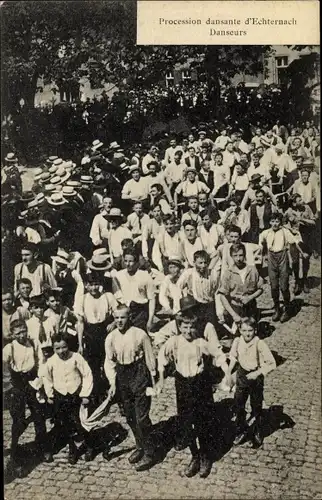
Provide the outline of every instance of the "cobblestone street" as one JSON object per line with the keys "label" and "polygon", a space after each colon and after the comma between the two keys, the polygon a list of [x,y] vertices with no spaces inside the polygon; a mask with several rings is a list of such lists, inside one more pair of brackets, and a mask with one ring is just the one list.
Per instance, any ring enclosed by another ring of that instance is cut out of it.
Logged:
{"label": "cobblestone street", "polygon": [[[188,451],[178,452],[170,449],[163,460],[147,472],[137,473],[127,460],[127,456],[134,443],[130,434],[123,438],[120,429],[128,429],[115,404],[109,416],[111,423],[105,434],[117,433],[120,437],[111,448],[110,461],[104,460],[101,451],[92,463],[85,463],[82,457],[74,467],[68,464],[66,447],[54,456],[54,464],[30,464],[26,454],[27,476],[21,479],[8,479],[5,489],[5,499],[10,500],[45,500],[55,498],[87,499],[104,498],[112,499],[131,498],[208,498],[305,499],[322,499],[321,465],[322,455],[321,445],[320,344],[320,260],[312,260],[311,279],[312,288],[309,295],[302,294],[296,301],[300,311],[285,325],[278,323],[272,335],[266,339],[277,360],[278,368],[267,377],[265,395],[265,439],[263,447],[257,451],[246,444],[236,448],[232,447],[231,425],[228,412],[231,405],[231,397],[224,393],[216,392],[217,412],[214,433],[216,444],[215,460],[210,476],[206,479],[195,478],[187,479],[182,471],[190,459]],[[163,394],[153,402],[152,419],[159,431],[168,427],[167,421],[175,414],[175,400],[173,379],[169,377]],[[4,411],[4,435],[5,457],[8,453],[11,423],[9,413]],[[260,305],[269,320],[271,303],[266,284],[265,293],[261,298]],[[31,423],[21,439],[24,444],[33,441],[33,431]]]}

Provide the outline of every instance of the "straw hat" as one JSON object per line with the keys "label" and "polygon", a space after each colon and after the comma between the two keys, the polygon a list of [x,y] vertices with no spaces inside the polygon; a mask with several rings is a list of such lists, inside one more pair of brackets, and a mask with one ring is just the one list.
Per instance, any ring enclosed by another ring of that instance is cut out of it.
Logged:
{"label": "straw hat", "polygon": [[46,194],[55,191],[55,187],[54,185],[50,183],[51,184],[48,184],[44,185],[44,189]]}
{"label": "straw hat", "polygon": [[112,141],[114,142],[111,142],[109,147],[111,148],[109,149],[119,149],[121,147],[116,141]]}
{"label": "straw hat", "polygon": [[94,152],[95,151],[100,148],[100,147],[104,145],[103,144],[100,140],[97,139],[92,142],[92,146],[91,148]]}
{"label": "straw hat", "polygon": [[34,180],[38,182],[41,178],[42,172],[43,174],[43,169],[40,167],[39,167],[34,170]]}
{"label": "straw hat", "polygon": [[81,184],[93,184],[94,182],[93,178],[90,176],[85,175],[81,176],[80,180]]}
{"label": "straw hat", "polygon": [[23,192],[20,199],[21,199],[21,202],[26,203],[28,203],[34,200],[35,198],[34,193],[31,191],[26,191],[24,192]]}
{"label": "straw hat", "polygon": [[172,264],[173,265],[175,265],[181,268],[184,268],[184,264],[181,261],[179,257],[171,257],[168,261],[168,266]]}
{"label": "straw hat", "polygon": [[93,271],[106,271],[111,269],[112,268],[112,264],[111,263],[108,259],[109,256],[102,254],[100,255],[93,255],[92,257],[87,263],[88,268],[92,270]]}
{"label": "straw hat", "polygon": [[123,216],[121,209],[117,208],[111,208],[110,212],[107,217],[110,218],[122,218]]}
{"label": "straw hat", "polygon": [[36,199],[32,200],[32,201],[28,203],[27,208],[30,209],[34,208],[38,206],[38,201],[39,200]]}
{"label": "straw hat", "polygon": [[82,186],[81,182],[73,180],[69,180],[66,182],[66,186],[67,186],[75,188],[80,188]]}
{"label": "straw hat", "polygon": [[72,197],[77,196],[77,192],[75,191],[73,187],[69,186],[64,186],[62,189],[62,193],[64,197]]}
{"label": "straw hat", "polygon": [[51,180],[51,184],[56,186],[57,185],[61,183],[61,177],[59,176],[54,176]]}
{"label": "straw hat", "polygon": [[57,172],[58,166],[54,165],[52,165],[48,170],[49,173],[54,174]]}
{"label": "straw hat", "polygon": [[55,260],[55,262],[67,265],[69,264],[69,254],[63,250],[61,249],[60,248],[57,252],[57,255],[51,257],[54,262]]}
{"label": "straw hat", "polygon": [[54,161],[58,159],[58,157],[56,156],[50,156],[46,161],[46,163],[51,165]]}
{"label": "straw hat", "polygon": [[53,193],[48,199],[48,203],[53,206],[59,206],[63,205],[68,201],[63,197],[62,193],[58,192],[59,193]]}
{"label": "straw hat", "polygon": [[38,205],[44,202],[45,201],[45,197],[44,193],[40,192],[42,193],[38,193],[36,197],[36,199],[38,203]]}
{"label": "straw hat", "polygon": [[109,256],[107,249],[104,247],[100,247],[102,248],[98,248],[94,250],[92,255],[94,256],[103,255],[107,257],[108,258],[110,258],[110,254]]}
{"label": "straw hat", "polygon": [[43,172],[40,176],[40,180],[44,183],[45,183],[51,179],[52,175],[48,172]]}
{"label": "straw hat", "polygon": [[63,159],[59,158],[57,158],[53,161],[53,165],[58,167],[60,166],[64,166],[64,162],[65,163]]}
{"label": "straw hat", "polygon": [[11,153],[13,152],[9,153],[8,153],[5,158],[5,161],[9,163],[14,163],[18,162],[18,158],[17,160],[15,153]]}

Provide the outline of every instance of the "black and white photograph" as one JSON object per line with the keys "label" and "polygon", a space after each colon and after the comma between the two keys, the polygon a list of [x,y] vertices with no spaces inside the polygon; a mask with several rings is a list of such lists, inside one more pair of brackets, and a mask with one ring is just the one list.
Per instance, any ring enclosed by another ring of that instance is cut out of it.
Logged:
{"label": "black and white photograph", "polygon": [[[321,366],[320,113],[320,45],[214,45],[150,45],[137,45],[137,1],[81,1],[1,1],[1,199],[3,444],[4,496],[5,500],[205,499],[322,500]],[[187,17],[182,0],[182,20]]]}

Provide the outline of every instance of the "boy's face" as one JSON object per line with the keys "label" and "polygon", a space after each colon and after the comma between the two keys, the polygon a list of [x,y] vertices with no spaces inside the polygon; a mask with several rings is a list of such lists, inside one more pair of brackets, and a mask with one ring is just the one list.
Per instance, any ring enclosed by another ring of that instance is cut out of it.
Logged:
{"label": "boy's face", "polygon": [[176,148],[176,140],[174,139],[173,138],[170,142],[170,147],[174,148],[175,146]]}
{"label": "boy's face", "polygon": [[262,157],[264,153],[264,149],[262,147],[258,147],[256,150],[257,154],[259,157],[260,158]]}
{"label": "boy's face", "polygon": [[192,182],[194,182],[196,177],[196,176],[195,172],[191,171],[190,170],[187,174],[187,179]]}
{"label": "boy's face", "polygon": [[39,319],[42,319],[44,315],[44,313],[45,307],[41,305],[34,305],[31,307],[31,311],[33,315]]}
{"label": "boy's face", "polygon": [[157,206],[153,209],[152,214],[155,219],[160,219],[162,214],[161,208],[158,206]]}
{"label": "boy's face", "polygon": [[207,214],[203,216],[202,221],[202,222],[205,227],[209,227],[210,226],[212,222],[210,217],[209,214]]}
{"label": "boy's face", "polygon": [[178,266],[174,264],[170,264],[168,267],[168,271],[170,276],[175,278],[179,276],[181,268]]}
{"label": "boy's face", "polygon": [[133,271],[135,269],[136,263],[134,257],[131,255],[125,255],[124,258],[124,264],[127,270],[129,271]]}
{"label": "boy's face", "polygon": [[142,204],[140,203],[136,203],[133,208],[133,211],[139,216],[141,216],[143,212]]}
{"label": "boy's face", "polygon": [[246,343],[250,342],[253,339],[255,335],[255,331],[253,327],[242,323],[240,327],[240,333]]}
{"label": "boy's face", "polygon": [[304,170],[301,174],[301,178],[302,182],[306,184],[307,182],[308,184],[309,178],[309,173],[305,171]]}
{"label": "boy's face", "polygon": [[168,233],[172,234],[175,230],[175,226],[174,222],[173,222],[169,220],[165,222],[165,228]]}
{"label": "boy's face", "polygon": [[[236,165],[236,167],[235,167],[237,175],[242,175],[243,173],[243,169],[241,165]],[[242,162],[242,157],[241,160]]]}
{"label": "boy's face", "polygon": [[204,171],[209,172],[210,168],[210,163],[209,161],[205,161],[203,164],[203,167],[202,167]]}
{"label": "boy's face", "polygon": [[103,199],[103,207],[106,212],[109,213],[112,207],[112,200],[110,198],[107,198]]}
{"label": "boy's face", "polygon": [[13,297],[11,293],[7,293],[3,295],[2,296],[2,307],[4,311],[8,311],[12,308],[13,304]]}
{"label": "boy's face", "polygon": [[274,230],[272,231],[276,231],[280,229],[281,227],[281,223],[280,219],[276,219],[278,218],[275,219],[271,219],[270,223],[271,227]]}
{"label": "boy's face", "polygon": [[128,310],[124,308],[125,309],[117,310],[114,315],[116,326],[120,331],[124,331],[129,319],[129,312]]}
{"label": "boy's face", "polygon": [[23,248],[21,252],[22,262],[26,265],[28,265],[32,263],[34,259],[34,255],[32,251],[24,249]]}
{"label": "boy's face", "polygon": [[111,228],[113,229],[117,229],[121,224],[121,223],[120,219],[113,219],[113,217],[110,221]]}
{"label": "boy's face", "polygon": [[265,200],[264,195],[264,193],[260,193],[262,192],[256,194],[256,204],[259,205],[263,205]]}
{"label": "boy's face", "polygon": [[48,298],[47,304],[50,309],[57,313],[60,311],[61,303],[61,298],[52,296]]}
{"label": "boy's face", "polygon": [[231,255],[233,261],[235,265],[239,268],[240,268],[244,267],[245,261],[245,252],[241,249]]}
{"label": "boy's face", "polygon": [[234,244],[239,242],[240,237],[239,233],[231,231],[227,233],[227,238],[228,242]]}
{"label": "boy's face", "polygon": [[194,262],[196,270],[201,274],[204,274],[206,271],[208,267],[208,263],[206,259],[199,257]]}
{"label": "boy's face", "polygon": [[224,130],[222,130],[221,134],[222,136],[226,136],[227,134],[227,132],[225,128]]}
{"label": "boy's face", "polygon": [[26,343],[28,331],[26,326],[25,325],[21,325],[13,329],[12,334],[13,338],[19,343],[21,344],[25,344]]}
{"label": "boy's face", "polygon": [[188,202],[188,207],[191,211],[196,212],[198,211],[198,203],[197,199],[190,199]]}
{"label": "boy's face", "polygon": [[100,283],[98,282],[90,282],[92,283],[88,283],[87,287],[90,294],[95,297],[95,296],[99,295],[100,291]]}
{"label": "boy's face", "polygon": [[152,197],[156,197],[158,194],[158,189],[156,187],[152,187],[150,190],[150,193]]}
{"label": "boy's face", "polygon": [[189,241],[195,239],[197,234],[197,231],[195,227],[191,225],[187,225],[184,229],[186,236]]}
{"label": "boy's face", "polygon": [[221,155],[216,155],[215,157],[215,161],[217,165],[221,165],[223,160]]}
{"label": "boy's face", "polygon": [[151,164],[150,166],[149,164],[149,174],[153,176],[154,176],[155,173],[156,175],[156,166],[155,164]]}
{"label": "boy's face", "polygon": [[188,321],[186,322],[182,322],[180,326],[179,325],[179,330],[182,336],[188,341],[192,341],[196,338],[197,334],[196,322]]}
{"label": "boy's face", "polygon": [[139,170],[134,170],[136,171],[132,172],[132,178],[136,181],[138,181],[140,178],[140,174]]}
{"label": "boy's face", "polygon": [[195,153],[195,149],[193,148],[189,148],[188,151],[190,156],[193,157],[194,157]]}
{"label": "boy's face", "polygon": [[200,205],[204,206],[207,205],[208,200],[207,198],[207,194],[203,193],[199,193],[198,197],[198,201]]}
{"label": "boy's face", "polygon": [[59,342],[55,342],[53,348],[54,346],[54,352],[56,353],[59,358],[64,360],[68,358],[69,353],[69,349],[67,344],[66,341],[63,340]]}
{"label": "boy's face", "polygon": [[232,152],[233,150],[233,143],[231,142],[229,142],[226,147],[226,148],[228,152]]}

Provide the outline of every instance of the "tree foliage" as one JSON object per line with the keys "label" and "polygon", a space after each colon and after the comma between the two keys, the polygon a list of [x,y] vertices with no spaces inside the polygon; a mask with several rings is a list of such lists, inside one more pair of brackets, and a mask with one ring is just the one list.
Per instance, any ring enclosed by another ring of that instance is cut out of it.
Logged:
{"label": "tree foliage", "polygon": [[238,73],[256,74],[263,70],[263,56],[269,49],[268,47],[248,46],[136,46],[136,0],[103,1],[63,1],[47,2],[31,1],[3,2],[1,19],[2,45],[3,87],[10,107],[15,107],[21,98],[32,108],[38,79],[41,75],[46,83],[55,82],[58,87],[71,88],[78,85],[80,78],[87,77],[94,88],[102,87],[105,82],[121,86],[126,82],[128,86],[150,86],[164,78],[164,73],[178,64],[190,63],[207,82],[211,93],[218,96],[220,84],[225,83]]}

